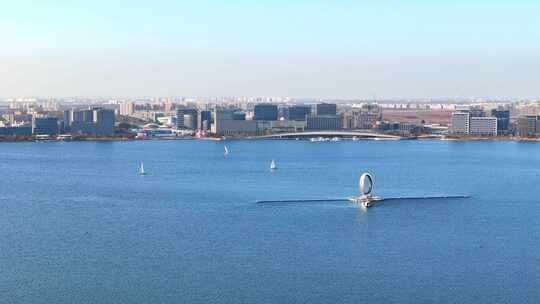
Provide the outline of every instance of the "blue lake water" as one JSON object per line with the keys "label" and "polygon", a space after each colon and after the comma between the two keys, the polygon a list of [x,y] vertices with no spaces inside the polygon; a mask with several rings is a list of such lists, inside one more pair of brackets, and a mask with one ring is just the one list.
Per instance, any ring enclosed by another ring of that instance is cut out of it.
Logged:
{"label": "blue lake water", "polygon": [[[510,142],[374,141],[313,143],[304,141],[227,141],[231,155],[223,156],[224,142],[196,141],[0,143],[0,303],[539,303],[540,296],[540,143]],[[375,194],[384,196],[472,195],[470,199],[413,200],[384,202],[368,210],[343,202],[256,205],[255,200],[347,197],[357,194],[358,177],[366,170],[375,176]],[[136,173],[142,160],[149,175],[140,176]],[[276,159],[279,169],[271,174],[269,167],[272,158]]]}

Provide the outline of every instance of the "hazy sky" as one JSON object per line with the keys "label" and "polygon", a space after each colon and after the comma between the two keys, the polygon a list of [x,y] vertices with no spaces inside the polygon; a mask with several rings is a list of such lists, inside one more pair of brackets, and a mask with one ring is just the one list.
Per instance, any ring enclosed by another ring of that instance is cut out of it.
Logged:
{"label": "hazy sky", "polygon": [[174,1],[72,0],[0,0],[0,96],[124,96],[280,96],[354,98],[445,97],[540,97],[540,1],[422,0],[333,1],[273,0]]}

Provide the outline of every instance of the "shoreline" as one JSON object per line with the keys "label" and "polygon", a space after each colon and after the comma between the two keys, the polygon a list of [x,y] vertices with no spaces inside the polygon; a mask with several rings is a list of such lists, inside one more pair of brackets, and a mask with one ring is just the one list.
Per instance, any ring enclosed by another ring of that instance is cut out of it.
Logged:
{"label": "shoreline", "polygon": [[[40,140],[33,138],[0,139],[0,144],[5,143],[39,142],[41,143],[48,142],[116,142],[139,141],[167,141],[190,140],[214,141],[235,140],[284,140],[288,141],[293,140],[299,140],[294,138],[264,138],[242,137],[230,137],[226,138],[212,137],[202,137],[204,138],[194,137],[168,138],[138,139],[127,137],[110,137],[98,138],[78,138],[67,140],[60,140],[54,139]],[[450,137],[428,136],[419,136],[417,137],[405,137],[394,140],[381,140],[377,138],[369,138],[359,139],[358,141],[372,140],[379,141],[422,140],[455,141],[458,142],[481,141],[505,141],[528,142],[540,142],[540,138],[526,138],[505,136],[503,137]],[[352,141],[352,139],[342,139],[342,141]],[[298,139],[304,141],[310,141],[307,137],[306,139]]]}

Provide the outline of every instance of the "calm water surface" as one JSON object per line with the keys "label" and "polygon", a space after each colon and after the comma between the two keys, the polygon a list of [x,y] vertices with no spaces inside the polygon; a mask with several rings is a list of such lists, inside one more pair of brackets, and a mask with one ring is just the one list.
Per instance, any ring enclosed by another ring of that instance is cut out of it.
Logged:
{"label": "calm water surface", "polygon": [[[2,143],[0,149],[0,303],[540,303],[540,143],[505,142],[375,141],[314,143],[302,141],[227,141],[231,154],[223,156],[223,142],[189,141],[147,141],[136,142]],[[364,171],[372,172],[375,178],[375,193],[383,196],[472,195],[472,199],[387,202],[366,211],[348,203],[316,203],[255,205],[255,200],[342,197],[356,194],[358,177]],[[277,160],[279,170],[272,174],[268,168],[272,157]],[[136,175],[141,160],[149,174],[145,176]]]}

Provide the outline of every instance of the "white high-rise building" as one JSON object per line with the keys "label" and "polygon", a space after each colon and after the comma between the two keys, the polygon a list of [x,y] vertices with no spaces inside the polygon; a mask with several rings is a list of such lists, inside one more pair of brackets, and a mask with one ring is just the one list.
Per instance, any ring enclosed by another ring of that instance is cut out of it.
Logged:
{"label": "white high-rise building", "polygon": [[451,120],[450,133],[454,135],[468,135],[470,131],[470,114],[467,112],[454,112],[453,114],[452,112]]}
{"label": "white high-rise building", "polygon": [[471,117],[469,125],[469,134],[475,136],[497,136],[497,117]]}

